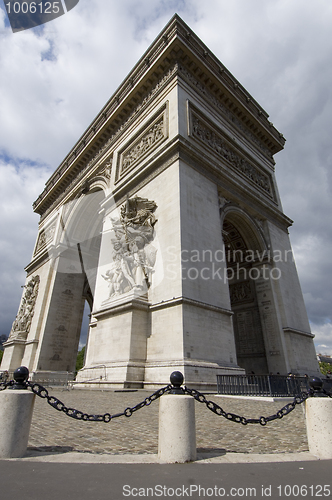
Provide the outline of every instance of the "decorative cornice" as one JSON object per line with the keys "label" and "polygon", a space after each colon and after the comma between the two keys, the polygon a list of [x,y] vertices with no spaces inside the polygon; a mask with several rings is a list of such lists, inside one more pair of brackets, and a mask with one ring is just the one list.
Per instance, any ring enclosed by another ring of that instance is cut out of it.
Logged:
{"label": "decorative cornice", "polygon": [[145,300],[140,300],[135,298],[127,300],[122,303],[117,303],[113,306],[111,302],[108,306],[98,311],[92,313],[92,316],[98,320],[102,317],[115,315],[121,313],[135,309],[145,311],[149,311],[149,303]]}
{"label": "decorative cornice", "polygon": [[227,117],[228,121],[237,128],[252,142],[268,157],[270,158],[272,157],[271,150],[267,147],[265,145],[262,140],[252,133],[250,129],[244,125],[242,121],[219,99],[211,92],[210,93],[207,86],[196,78],[193,73],[182,65],[179,65],[179,73],[185,81],[187,81],[190,85],[194,85],[196,90],[197,91],[210,101],[214,108],[216,108],[221,112],[224,117]]}
{"label": "decorative cornice", "polygon": [[258,141],[273,154],[282,149],[285,141],[282,136],[268,119],[268,115],[203,43],[179,17],[175,15],[141,58],[128,76],[117,90],[48,181],[44,190],[33,205],[35,211],[45,217],[59,200],[59,196],[71,186],[76,185],[89,169],[93,170],[102,157],[122,132],[126,126],[130,124],[148,103],[153,96],[162,89],[177,70],[177,63],[200,79],[200,92],[202,83],[218,98],[219,105],[228,110],[228,118],[233,116],[235,126],[242,131],[246,130],[253,142]]}

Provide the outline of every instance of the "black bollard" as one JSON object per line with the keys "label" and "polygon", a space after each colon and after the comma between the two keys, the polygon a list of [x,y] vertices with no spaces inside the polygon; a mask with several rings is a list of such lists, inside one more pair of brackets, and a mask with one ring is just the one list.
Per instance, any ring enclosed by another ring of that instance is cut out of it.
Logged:
{"label": "black bollard", "polygon": [[15,370],[13,375],[15,382],[10,388],[14,390],[18,390],[27,389],[27,382],[29,375],[29,371],[27,367],[23,366],[21,366]]}
{"label": "black bollard", "polygon": [[312,391],[312,396],[315,397],[327,397],[327,396],[323,391],[323,382],[320,377],[314,376],[309,378],[309,385]]}
{"label": "black bollard", "polygon": [[173,387],[172,388],[169,393],[170,394],[184,394],[184,390],[181,386],[183,383],[184,379],[183,374],[179,371],[173,371],[170,377],[170,381]]}
{"label": "black bollard", "polygon": [[32,391],[27,390],[27,381],[29,374],[27,367],[20,367],[14,371],[14,383],[10,388],[15,390],[6,390],[0,392],[0,458],[20,458],[26,453],[33,410],[35,395]]}

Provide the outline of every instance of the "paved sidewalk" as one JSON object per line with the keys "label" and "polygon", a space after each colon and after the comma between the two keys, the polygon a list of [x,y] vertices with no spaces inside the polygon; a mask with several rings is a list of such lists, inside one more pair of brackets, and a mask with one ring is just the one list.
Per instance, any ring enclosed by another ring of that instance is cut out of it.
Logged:
{"label": "paved sidewalk", "polygon": [[[122,416],[108,423],[98,422],[84,422],[72,419],[48,405],[46,399],[36,398],[28,448],[30,454],[78,453],[125,455],[157,454],[158,442],[158,420],[159,404],[158,400],[136,412],[129,418]],[[302,405],[297,405],[294,411],[282,419],[271,422],[264,427],[260,425],[244,425],[228,421],[208,410],[204,404],[196,402],[196,432],[198,453],[207,457],[222,456],[226,454],[294,454],[308,451],[305,425]],[[50,388],[49,393],[64,402],[66,406],[90,413],[117,413],[144,400],[152,391],[139,390],[134,392],[72,390],[66,391]],[[217,395],[208,395],[209,399],[216,401],[226,411],[249,417],[267,416],[276,413],[285,403],[284,401],[272,402],[223,398]]]}
{"label": "paved sidewalk", "polygon": [[[98,422],[84,422],[73,419],[49,406],[46,400],[36,398],[27,455],[21,459],[9,459],[0,461],[0,473],[1,491],[4,498],[12,499],[23,495],[25,500],[70,500],[78,497],[82,500],[120,500],[128,496],[170,497],[213,498],[225,497],[240,498],[251,496],[276,500],[280,498],[296,498],[301,491],[301,496],[331,496],[331,460],[319,460],[309,454],[302,406],[297,405],[294,411],[282,419],[271,422],[265,426],[236,424],[214,414],[203,404],[196,402],[196,428],[198,455],[196,462],[188,464],[160,464],[157,454],[159,401],[134,413],[130,418],[120,417],[108,423]],[[75,408],[87,413],[117,413],[144,400],[152,392],[140,390],[135,392],[104,392],[75,390],[69,391],[49,389],[49,394],[57,397],[69,407]],[[215,401],[227,411],[250,417],[269,416],[284,406],[285,401],[273,402],[222,398],[216,395],[209,395],[209,399]]]}

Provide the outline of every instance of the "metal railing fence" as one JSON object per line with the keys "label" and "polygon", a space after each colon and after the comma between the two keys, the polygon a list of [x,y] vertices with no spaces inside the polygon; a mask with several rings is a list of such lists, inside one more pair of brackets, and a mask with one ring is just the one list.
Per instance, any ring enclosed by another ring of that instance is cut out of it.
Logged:
{"label": "metal railing fence", "polygon": [[219,394],[232,395],[253,396],[290,397],[309,390],[309,384],[308,377],[302,376],[263,375],[253,375],[217,375],[217,389]]}

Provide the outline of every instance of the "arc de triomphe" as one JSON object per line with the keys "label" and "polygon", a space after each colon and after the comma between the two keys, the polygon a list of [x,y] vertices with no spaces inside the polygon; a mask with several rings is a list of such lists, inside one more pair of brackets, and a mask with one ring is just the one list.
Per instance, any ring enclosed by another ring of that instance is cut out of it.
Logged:
{"label": "arc de triomphe", "polygon": [[285,140],[269,120],[268,115],[202,42],[178,16],[174,16],[136,65],[51,177],[33,207],[40,216],[39,230],[31,262],[26,268],[27,278],[20,306],[5,348],[2,369],[13,369],[22,364],[29,368],[35,380],[62,379],[74,371],[85,301],[89,302],[91,313],[84,368],[76,376],[81,383],[101,381],[112,387],[147,387],[166,383],[174,369],[184,372],[186,383],[199,387],[215,387],[217,373],[318,373],[315,350],[289,241],[288,228],[292,222],[283,212],[276,183],[274,155],[284,147]]}

